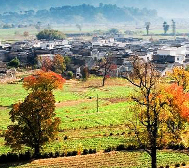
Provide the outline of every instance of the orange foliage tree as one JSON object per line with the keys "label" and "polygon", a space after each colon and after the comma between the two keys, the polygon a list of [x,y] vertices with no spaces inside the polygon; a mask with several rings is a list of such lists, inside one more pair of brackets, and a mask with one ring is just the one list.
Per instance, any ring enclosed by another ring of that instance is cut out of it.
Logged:
{"label": "orange foliage tree", "polygon": [[58,127],[60,122],[60,118],[55,118],[55,102],[54,97],[50,91],[45,92],[41,91],[37,91],[30,93],[26,98],[23,103],[20,103],[14,104],[13,109],[9,112],[10,118],[14,125],[9,125],[8,128],[7,132],[5,133],[5,137],[6,145],[10,145],[12,147],[17,149],[21,149],[22,145],[25,145],[34,149],[34,155],[37,156],[40,152],[40,148],[47,142],[53,139],[54,139],[58,132]]}
{"label": "orange foliage tree", "polygon": [[33,75],[29,76],[24,78],[23,85],[26,90],[31,90],[35,91],[35,90],[52,91],[54,89],[60,89],[62,88],[64,83],[65,83],[65,79],[61,77],[61,75],[55,73],[50,71],[46,72],[42,71],[39,71]]}
{"label": "orange foliage tree", "polygon": [[[131,61],[133,68],[132,72],[126,73],[123,77],[127,79],[135,88],[136,91],[132,97],[135,102],[134,107],[130,108],[130,112],[133,112],[133,118],[128,125],[128,126],[134,133],[137,141],[140,147],[144,149],[151,157],[151,168],[157,168],[157,149],[163,144],[167,144],[173,140],[179,140],[179,137],[182,130],[184,130],[184,124],[189,113],[189,109],[187,106],[188,98],[188,94],[184,92],[181,86],[175,85],[167,86],[161,83],[163,80],[160,75],[156,70],[152,63],[145,62],[135,56]],[[171,135],[172,139],[167,137],[167,135]],[[179,96],[180,96],[181,94],[181,100]]]}
{"label": "orange foliage tree", "polygon": [[9,113],[11,121],[15,124],[7,126],[9,127],[5,134],[6,145],[10,145],[13,148],[20,149],[23,144],[34,149],[34,155],[37,156],[40,154],[40,150],[43,145],[53,139],[54,139],[58,132],[58,128],[60,123],[60,119],[55,116],[55,100],[54,96],[52,92],[53,89],[62,88],[65,81],[61,76],[53,72],[48,72],[40,71],[35,74],[25,78],[23,84],[26,89],[31,91],[24,101],[25,102],[14,104],[12,109]]}
{"label": "orange foliage tree", "polygon": [[171,79],[172,80],[176,83],[177,83],[178,86],[182,86],[184,90],[187,90],[189,85],[189,72],[187,71],[182,67],[177,67],[173,68],[173,69],[171,73],[169,73],[169,76]]}
{"label": "orange foliage tree", "polygon": [[53,71],[57,73],[62,74],[66,69],[66,62],[63,56],[59,54],[56,54],[55,56],[51,58],[49,57],[39,57],[38,60],[40,61],[41,65],[41,69],[44,71]]}

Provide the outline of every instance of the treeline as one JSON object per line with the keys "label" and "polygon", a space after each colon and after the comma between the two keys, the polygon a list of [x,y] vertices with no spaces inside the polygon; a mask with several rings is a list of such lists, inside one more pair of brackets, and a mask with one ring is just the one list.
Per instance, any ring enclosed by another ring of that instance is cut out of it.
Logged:
{"label": "treeline", "polygon": [[145,8],[141,9],[137,8],[123,7],[121,8],[115,5],[109,4],[99,4],[99,6],[95,7],[95,6],[83,4],[84,5],[75,6],[71,6],[53,7],[48,10],[39,10],[35,12],[34,10],[23,11],[17,12],[6,12],[1,15],[0,16],[0,20],[4,23],[12,23],[16,24],[23,23],[35,23],[39,21],[46,23],[48,22],[50,23],[54,22],[59,23],[83,23],[83,22],[87,23],[96,22],[100,23],[109,22],[120,22],[142,20],[153,18],[157,18],[157,11],[155,10],[149,10]]}

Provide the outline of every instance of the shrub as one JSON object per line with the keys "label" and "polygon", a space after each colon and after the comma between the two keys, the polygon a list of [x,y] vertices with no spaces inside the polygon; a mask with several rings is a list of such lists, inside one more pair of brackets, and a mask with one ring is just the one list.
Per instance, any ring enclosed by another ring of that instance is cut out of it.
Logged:
{"label": "shrub", "polygon": [[7,155],[3,154],[0,156],[0,163],[6,163],[7,161]]}
{"label": "shrub", "polygon": [[12,162],[14,162],[18,161],[19,158],[17,154],[13,153],[8,153],[7,156],[7,161]]}
{"label": "shrub", "polygon": [[185,166],[186,166],[186,163],[184,162],[180,165]]}
{"label": "shrub", "polygon": [[180,167],[180,164],[176,163],[178,164],[175,164],[175,167]]}
{"label": "shrub", "polygon": [[67,155],[65,156],[72,156],[72,152],[67,152]]}
{"label": "shrub", "polygon": [[17,57],[13,59],[8,63],[8,66],[18,68],[20,64],[20,62],[18,58]]}
{"label": "shrub", "polygon": [[55,152],[55,157],[59,157],[60,155],[58,151]]}
{"label": "shrub", "polygon": [[67,74],[68,79],[72,79],[74,75],[72,71],[68,71]]}
{"label": "shrub", "polygon": [[129,146],[125,149],[130,150],[136,150],[137,149],[136,145],[132,144],[131,145],[127,145]]}
{"label": "shrub", "polygon": [[120,145],[119,144],[116,148],[116,151],[120,151],[125,150],[125,148],[123,144]]}
{"label": "shrub", "polygon": [[83,150],[83,155],[85,155],[89,154],[89,151],[86,149]]}
{"label": "shrub", "polygon": [[65,135],[64,140],[67,140],[69,138],[66,136]]}
{"label": "shrub", "polygon": [[72,156],[76,156],[77,155],[77,151],[73,151],[72,154]]}
{"label": "shrub", "polygon": [[112,147],[109,147],[105,149],[104,152],[108,152],[112,151]]}

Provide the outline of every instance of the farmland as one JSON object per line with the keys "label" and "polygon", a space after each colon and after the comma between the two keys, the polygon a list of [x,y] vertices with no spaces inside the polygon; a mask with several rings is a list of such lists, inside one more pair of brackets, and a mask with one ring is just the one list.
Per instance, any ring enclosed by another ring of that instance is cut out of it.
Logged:
{"label": "farmland", "polygon": [[[101,152],[109,147],[114,148],[121,144],[127,146],[136,143],[130,135],[129,137],[130,132],[126,126],[127,122],[127,119],[131,119],[132,114],[129,109],[133,103],[129,97],[129,95],[135,91],[124,79],[108,79],[106,83],[105,87],[100,87],[102,83],[102,78],[91,78],[87,81],[79,81],[73,80],[67,81],[63,89],[61,90],[56,90],[54,93],[56,101],[56,115],[61,118],[61,123],[58,136],[56,140],[44,146],[42,150],[43,153],[54,152],[58,151],[61,153],[67,153],[73,151],[81,152],[85,149],[95,149],[99,153],[88,156],[79,156],[67,158],[63,158],[56,161],[62,163],[62,167],[70,167],[69,163],[82,166],[83,160],[87,159],[87,167],[91,167],[93,163],[95,167],[102,166],[106,167],[108,166],[113,167],[117,166],[119,167],[127,165],[126,167],[148,167],[150,160],[149,156],[145,153],[140,151],[134,152],[115,152],[108,154]],[[22,82],[18,82],[17,84],[0,84],[0,93],[1,91],[0,100],[0,132],[3,133],[11,122],[8,114],[13,104],[24,99],[27,95],[27,90],[26,92],[22,86]],[[160,166],[168,164],[173,165],[176,163],[188,162],[188,155],[183,153],[167,151],[158,151],[158,162]],[[58,167],[53,163],[48,163],[52,161],[46,161],[38,160],[20,167],[37,167],[37,163],[41,165],[42,162],[45,162],[43,167]],[[4,137],[0,137],[0,154],[11,152],[11,148],[4,146]],[[66,164],[64,159],[73,160]],[[97,108],[97,94],[99,99],[98,102],[98,111]],[[92,164],[92,158],[96,158]],[[98,157],[104,158],[101,160]],[[28,149],[26,147],[23,151]]]}

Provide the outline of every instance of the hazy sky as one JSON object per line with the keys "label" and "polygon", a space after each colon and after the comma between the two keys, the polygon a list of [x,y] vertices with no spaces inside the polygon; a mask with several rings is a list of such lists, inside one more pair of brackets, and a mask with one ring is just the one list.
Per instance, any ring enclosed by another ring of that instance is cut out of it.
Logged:
{"label": "hazy sky", "polygon": [[158,15],[165,18],[167,17],[170,18],[181,18],[179,17],[189,18],[189,8],[188,10],[189,4],[189,0],[0,0],[0,11],[16,11],[32,9],[36,10],[39,9],[47,9],[51,7],[52,6],[75,5],[83,4],[83,3],[95,5],[95,6],[99,4],[100,3],[106,3],[116,4],[119,6],[125,6],[143,8],[155,9],[158,11]]}

